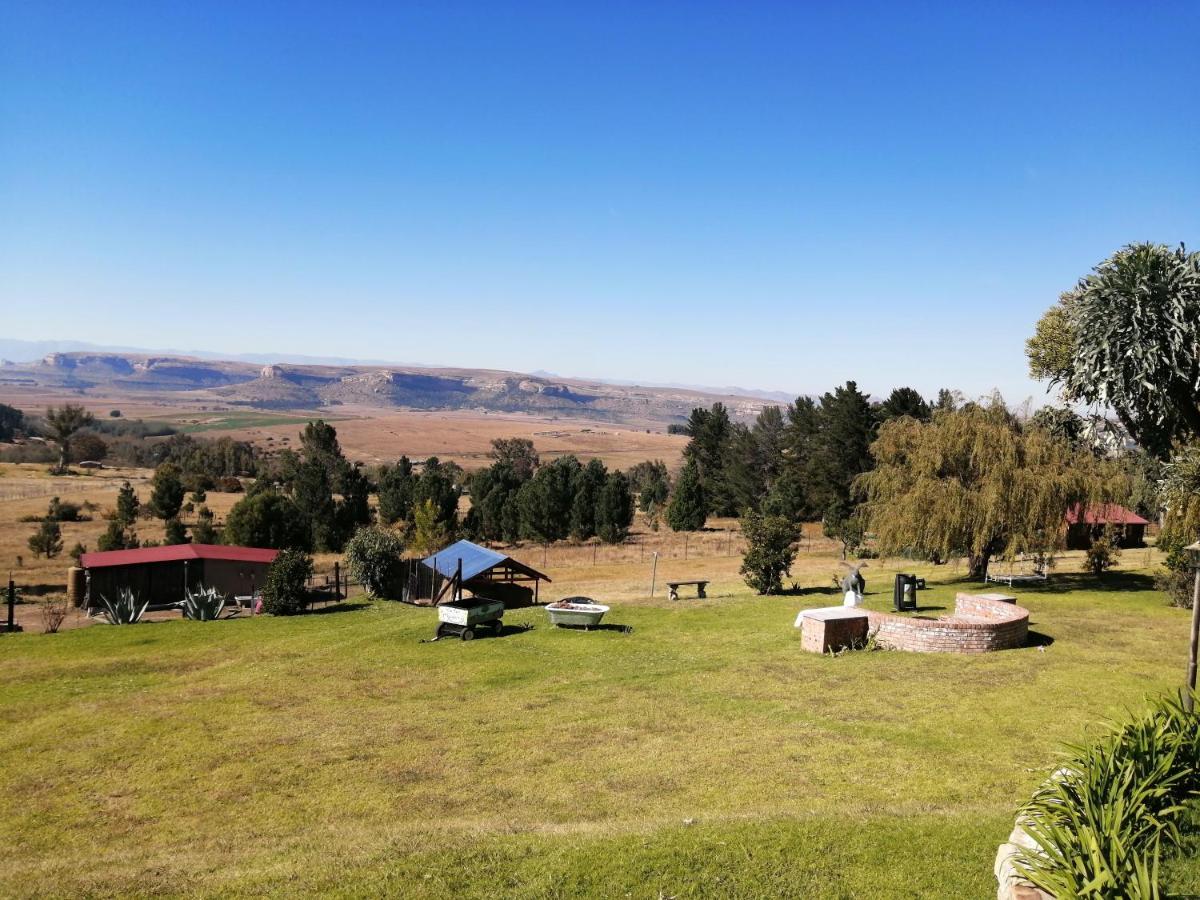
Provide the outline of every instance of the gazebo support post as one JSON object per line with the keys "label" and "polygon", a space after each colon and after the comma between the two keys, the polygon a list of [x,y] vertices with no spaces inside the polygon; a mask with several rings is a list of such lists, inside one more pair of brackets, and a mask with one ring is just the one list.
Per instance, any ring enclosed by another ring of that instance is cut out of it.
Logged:
{"label": "gazebo support post", "polygon": [[1189,712],[1193,712],[1194,697],[1197,681],[1197,664],[1198,644],[1200,644],[1200,564],[1196,569],[1193,596],[1187,686],[1187,691],[1184,698],[1185,709]]}

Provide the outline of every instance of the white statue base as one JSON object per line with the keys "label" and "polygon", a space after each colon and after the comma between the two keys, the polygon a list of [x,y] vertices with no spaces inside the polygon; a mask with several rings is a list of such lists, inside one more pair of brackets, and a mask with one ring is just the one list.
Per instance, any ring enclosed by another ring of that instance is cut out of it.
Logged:
{"label": "white statue base", "polygon": [[843,606],[850,607],[858,607],[862,605],[863,601],[863,595],[855,591],[851,590],[846,592],[844,596]]}

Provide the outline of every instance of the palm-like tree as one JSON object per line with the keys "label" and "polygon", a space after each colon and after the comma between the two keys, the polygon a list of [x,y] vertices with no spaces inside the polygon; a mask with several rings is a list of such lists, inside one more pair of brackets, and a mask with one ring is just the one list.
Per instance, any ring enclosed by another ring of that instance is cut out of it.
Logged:
{"label": "palm-like tree", "polygon": [[94,417],[80,405],[65,404],[59,408],[48,408],[45,419],[48,436],[58,444],[60,452],[60,459],[56,472],[61,473],[66,472],[71,438],[81,429],[94,423]]}

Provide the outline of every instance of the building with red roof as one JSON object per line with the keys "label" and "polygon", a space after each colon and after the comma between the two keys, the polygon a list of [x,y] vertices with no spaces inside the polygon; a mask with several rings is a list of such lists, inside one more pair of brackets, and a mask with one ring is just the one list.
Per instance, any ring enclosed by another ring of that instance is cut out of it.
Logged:
{"label": "building with red roof", "polygon": [[1123,548],[1135,548],[1145,546],[1145,531],[1149,521],[1130,510],[1117,504],[1100,504],[1083,506],[1077,505],[1070,508],[1067,513],[1067,549],[1088,549],[1107,529],[1117,544]]}
{"label": "building with red roof", "polygon": [[152,607],[168,606],[182,601],[186,590],[203,586],[216,588],[228,597],[248,596],[263,585],[267,570],[278,554],[278,550],[259,548],[185,543],[176,545],[87,553],[81,554],[80,563],[86,574],[87,606],[99,606],[101,596],[114,597],[122,588],[130,588],[143,600],[149,599]]}

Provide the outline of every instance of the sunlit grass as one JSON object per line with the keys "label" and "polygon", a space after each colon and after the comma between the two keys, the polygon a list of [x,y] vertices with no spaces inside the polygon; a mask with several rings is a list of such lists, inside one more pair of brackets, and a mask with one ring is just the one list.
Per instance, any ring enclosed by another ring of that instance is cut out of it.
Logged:
{"label": "sunlit grass", "polygon": [[[792,621],[798,608],[838,602],[815,589],[837,565],[828,559],[805,570],[808,593],[757,599],[738,583],[732,561],[678,562],[660,568],[659,577],[698,573],[715,579],[709,600],[648,600],[643,567],[582,567],[557,577],[552,596],[583,592],[614,603],[610,621],[634,632],[553,630],[540,609],[509,611],[505,637],[432,643],[434,612],[383,602],[297,618],[203,623],[179,621],[3,639],[4,704],[0,709],[0,839],[8,852],[0,893],[335,893],[440,897],[545,896],[993,896],[992,859],[1020,804],[1053,766],[1060,742],[1083,738],[1089,723],[1179,683],[1185,666],[1187,613],[1167,607],[1142,572],[1119,573],[1107,588],[1081,576],[1058,574],[1046,590],[1018,591],[1049,646],[974,657],[877,652],[820,657],[802,653]],[[922,604],[952,606],[956,585],[943,570],[922,569],[934,580]],[[878,565],[869,603],[884,608],[892,569]]]}

